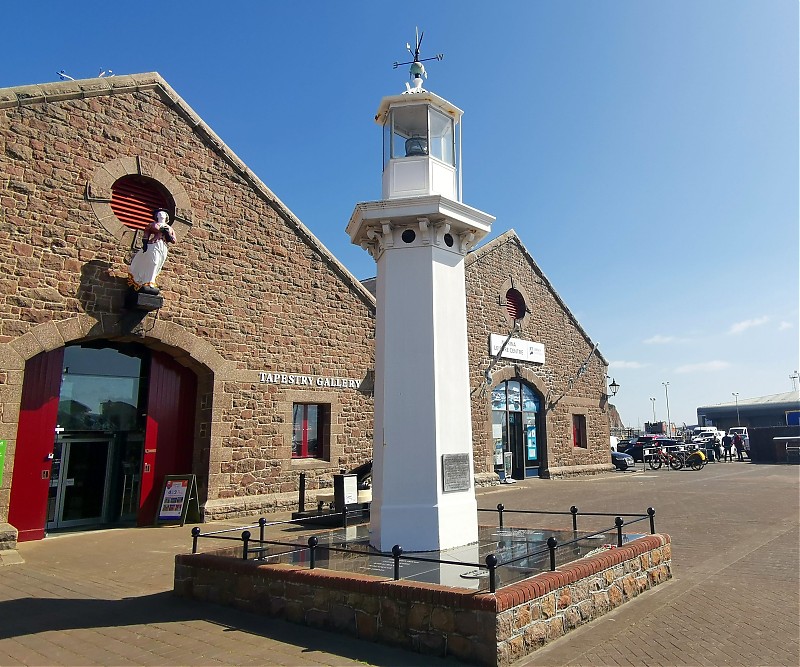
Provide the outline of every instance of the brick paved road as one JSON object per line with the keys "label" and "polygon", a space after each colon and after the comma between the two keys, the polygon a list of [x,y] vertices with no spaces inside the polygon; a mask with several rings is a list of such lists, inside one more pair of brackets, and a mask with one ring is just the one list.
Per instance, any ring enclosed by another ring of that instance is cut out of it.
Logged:
{"label": "brick paved road", "polygon": [[[746,463],[709,464],[703,471],[657,471],[617,473],[587,481],[559,481],[558,493],[509,492],[495,495],[508,507],[520,505],[548,509],[565,509],[564,500],[572,499],[579,508],[590,505],[598,511],[643,511],[649,504],[657,508],[656,529],[673,537],[673,580],[591,624],[555,642],[521,663],[527,665],[799,665],[800,607],[798,469],[781,466],[757,466]],[[483,495],[480,506],[485,506],[489,496]]]}
{"label": "brick paved road", "polygon": [[[574,504],[584,511],[639,512],[651,505],[657,508],[657,530],[672,534],[675,579],[618,610],[548,646],[521,663],[531,665],[799,665],[798,534],[798,467],[711,464],[702,471],[618,472],[591,479],[552,481],[535,480],[479,492],[479,506],[563,510]],[[189,602],[171,597],[172,555],[188,547],[188,528],[171,527],[68,534],[19,546],[25,564],[0,567],[0,665],[274,665],[456,665],[454,661],[429,658],[220,607]]]}

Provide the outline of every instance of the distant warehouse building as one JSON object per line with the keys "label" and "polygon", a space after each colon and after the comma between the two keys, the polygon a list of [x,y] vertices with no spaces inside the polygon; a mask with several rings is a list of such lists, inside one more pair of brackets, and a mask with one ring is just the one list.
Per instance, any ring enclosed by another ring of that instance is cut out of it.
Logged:
{"label": "distant warehouse building", "polygon": [[726,432],[729,428],[739,425],[751,428],[797,425],[800,414],[800,393],[796,391],[788,392],[746,399],[739,399],[739,401],[699,407],[697,409],[698,425],[713,425]]}
{"label": "distant warehouse building", "polygon": [[717,405],[698,407],[697,412],[699,425],[712,424],[725,431],[738,425],[747,427],[749,434],[750,460],[756,463],[782,463],[797,462],[798,446],[800,446],[800,394],[796,391],[752,398]]}

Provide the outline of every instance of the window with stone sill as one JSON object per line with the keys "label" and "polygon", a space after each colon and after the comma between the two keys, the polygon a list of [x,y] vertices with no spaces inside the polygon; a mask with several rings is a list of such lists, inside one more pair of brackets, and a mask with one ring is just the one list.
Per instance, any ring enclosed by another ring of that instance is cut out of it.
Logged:
{"label": "window with stone sill", "polygon": [[573,446],[585,449],[589,448],[588,447],[586,424],[586,416],[582,414],[576,414],[572,416],[573,438]]}
{"label": "window with stone sill", "polygon": [[330,404],[313,404],[293,403],[292,459],[323,459],[330,448]]}

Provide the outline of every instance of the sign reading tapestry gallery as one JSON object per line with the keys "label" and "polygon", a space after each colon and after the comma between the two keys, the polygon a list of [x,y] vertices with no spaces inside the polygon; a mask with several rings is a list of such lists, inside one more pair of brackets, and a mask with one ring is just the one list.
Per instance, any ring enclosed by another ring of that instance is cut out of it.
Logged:
{"label": "sign reading tapestry gallery", "polygon": [[298,375],[275,372],[261,372],[258,380],[262,383],[270,383],[297,386],[304,386],[326,388],[357,389],[360,385],[360,381],[355,379],[336,377]]}
{"label": "sign reading tapestry gallery", "polygon": [[[545,348],[544,344],[524,340],[515,338],[510,338],[501,355],[502,358],[513,359],[538,363],[545,363]],[[495,334],[490,334],[490,355],[495,356],[501,348],[506,340],[506,336]]]}

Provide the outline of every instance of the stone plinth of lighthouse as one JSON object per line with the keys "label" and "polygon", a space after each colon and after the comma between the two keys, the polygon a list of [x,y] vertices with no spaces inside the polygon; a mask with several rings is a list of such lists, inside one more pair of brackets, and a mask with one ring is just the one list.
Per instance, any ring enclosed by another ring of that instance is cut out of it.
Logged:
{"label": "stone plinth of lighthouse", "polygon": [[383,200],[358,203],[346,229],[353,243],[370,252],[377,264],[377,296],[373,489],[369,543],[384,552],[399,544],[405,551],[442,550],[478,541],[477,508],[474,486],[468,364],[464,262],[466,252],[489,232],[494,217],[461,203],[460,109],[422,88],[417,57],[411,67],[415,85],[406,93],[382,99],[375,120],[384,128]]}

